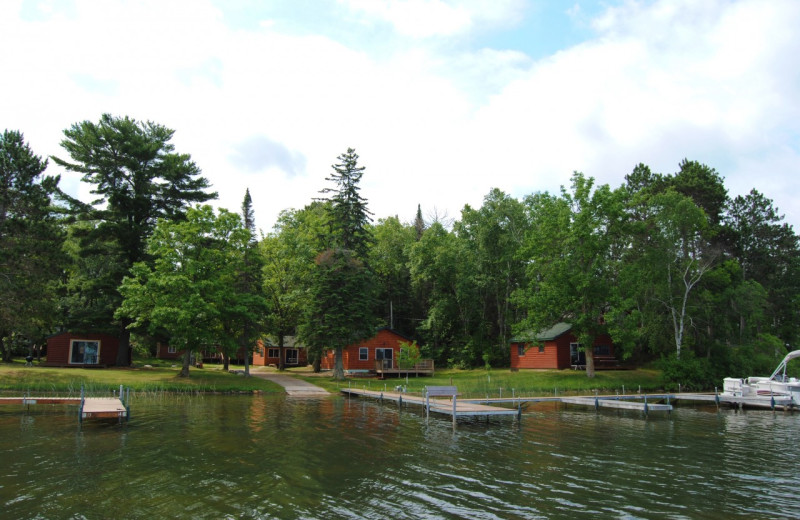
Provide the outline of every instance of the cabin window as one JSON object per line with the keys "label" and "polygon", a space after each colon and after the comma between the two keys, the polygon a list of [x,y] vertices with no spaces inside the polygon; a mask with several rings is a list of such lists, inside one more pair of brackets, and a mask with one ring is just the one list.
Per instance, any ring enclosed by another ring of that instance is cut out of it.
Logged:
{"label": "cabin window", "polygon": [[268,357],[271,358],[279,358],[279,349],[277,348],[269,348],[268,351]]}
{"label": "cabin window", "polygon": [[581,365],[585,364],[585,353],[581,351],[581,344],[579,343],[575,342],[570,344],[570,357],[572,365]]}
{"label": "cabin window", "polygon": [[518,343],[518,356],[524,356],[526,351],[526,348],[524,344],[520,343],[519,345]]}
{"label": "cabin window", "polygon": [[611,355],[611,350],[610,345],[597,345],[595,346],[594,347],[594,355],[608,356]]}
{"label": "cabin window", "polygon": [[288,348],[290,349],[286,349],[286,363],[290,365],[296,365],[300,362],[298,361],[299,357],[299,349]]}
{"label": "cabin window", "polygon": [[99,360],[100,345],[100,341],[78,340],[72,340],[70,346],[70,364],[98,364]]}
{"label": "cabin window", "polygon": [[359,350],[359,360],[362,361],[367,361],[368,359],[368,348],[366,347],[360,347]]}
{"label": "cabin window", "polygon": [[167,352],[170,354],[174,354],[178,351],[176,351],[176,347],[172,346],[168,346],[167,348]]}
{"label": "cabin window", "polygon": [[544,353],[545,349],[545,348],[544,344],[540,344],[538,347],[539,354],[540,353]]}

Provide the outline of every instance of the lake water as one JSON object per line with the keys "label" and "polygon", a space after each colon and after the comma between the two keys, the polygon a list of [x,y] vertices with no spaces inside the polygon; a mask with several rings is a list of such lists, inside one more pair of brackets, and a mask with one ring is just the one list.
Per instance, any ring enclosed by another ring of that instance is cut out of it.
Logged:
{"label": "lake water", "polygon": [[0,519],[123,518],[272,518],[367,519],[467,518],[471,519],[586,518],[754,518],[800,518],[800,413],[680,407],[669,415],[593,410],[546,404],[529,407],[520,424],[509,418],[460,421],[454,432],[449,416],[432,416],[427,423],[419,409],[335,396],[321,399],[300,399],[277,395],[249,396],[134,397],[131,420],[129,424],[78,423],[75,408],[42,406],[25,413],[20,406],[0,408]]}

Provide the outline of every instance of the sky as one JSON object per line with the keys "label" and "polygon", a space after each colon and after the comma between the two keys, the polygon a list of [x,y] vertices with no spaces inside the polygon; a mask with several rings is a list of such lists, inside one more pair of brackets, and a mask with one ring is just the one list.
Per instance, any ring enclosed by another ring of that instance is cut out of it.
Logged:
{"label": "sky", "polygon": [[[333,184],[326,180],[341,154],[354,147],[365,170],[360,187],[376,220],[392,216],[411,223],[419,204],[426,219],[458,219],[465,204],[477,209],[493,187],[518,199],[543,190],[556,194],[576,170],[616,188],[639,162],[659,173],[675,173],[684,157],[716,168],[733,198],[755,189],[770,199],[797,232],[800,225],[800,66],[800,2],[793,0],[604,0],[140,0],[2,0],[0,14],[0,129],[20,130],[37,156],[69,158],[60,145],[64,130],[83,120],[97,122],[104,113],[159,123],[175,130],[175,151],[190,154],[219,195],[215,205],[239,212],[246,188],[251,191],[258,229],[267,234],[283,209],[301,209]],[[88,202],[91,187],[51,162],[47,174],[62,174],[61,189]]]}

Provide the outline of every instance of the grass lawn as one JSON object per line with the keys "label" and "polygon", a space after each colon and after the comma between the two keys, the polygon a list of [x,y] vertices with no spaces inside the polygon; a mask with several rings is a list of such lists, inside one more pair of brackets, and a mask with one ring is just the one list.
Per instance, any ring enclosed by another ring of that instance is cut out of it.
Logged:
{"label": "grass lawn", "polygon": [[[83,384],[88,395],[106,394],[122,385],[136,392],[284,392],[283,388],[273,383],[258,377],[245,378],[241,376],[223,371],[221,365],[205,365],[203,369],[191,368],[189,378],[177,377],[181,366],[152,360],[136,360],[136,368],[107,368],[103,369],[57,368],[36,366],[26,367],[23,360],[9,364],[0,363],[0,395],[10,396],[16,394],[37,395],[50,394],[62,396],[67,395],[79,395]],[[152,368],[142,368],[146,364],[152,364]],[[231,366],[232,370],[244,367]]]}
{"label": "grass lawn", "polygon": [[[563,370],[521,370],[514,373],[508,369],[481,369],[467,370],[441,369],[433,376],[408,377],[406,392],[421,394],[425,385],[456,385],[462,397],[493,397],[517,395],[529,396],[577,394],[592,394],[596,391],[601,394],[627,393],[646,392],[661,392],[663,388],[660,371],[648,369],[609,371],[597,371],[595,377],[590,380],[583,371]],[[350,378],[342,382],[332,380],[330,373],[312,374],[307,368],[295,372],[289,371],[315,384],[334,392],[349,386],[378,390],[384,389],[391,390],[398,385],[406,385],[406,378],[379,380],[372,378]]]}
{"label": "grass lawn", "polygon": [[[613,371],[598,371],[593,379],[589,379],[583,371],[561,370],[521,370],[514,373],[508,369],[437,370],[435,376],[408,377],[380,380],[373,378],[349,378],[344,381],[333,381],[330,372],[314,374],[310,367],[286,369],[285,374],[303,379],[337,394],[341,388],[350,386],[378,390],[392,390],[398,385],[407,385],[407,392],[421,394],[425,385],[456,385],[462,397],[493,397],[517,395],[529,396],[550,395],[566,395],[606,394],[662,391],[661,373],[657,370],[646,369]],[[171,361],[155,360],[135,360],[135,368],[82,369],[78,368],[25,367],[23,359],[10,364],[0,364],[0,395],[79,395],[83,384],[89,396],[107,394],[121,385],[137,392],[174,392],[185,393],[208,392],[284,392],[280,386],[258,377],[247,378],[223,371],[221,365],[207,364],[202,369],[192,368],[188,378],[177,377],[181,366]],[[272,368],[251,367],[251,372],[276,371]],[[231,370],[242,370],[242,366],[231,366]],[[143,368],[147,364],[153,368]]]}

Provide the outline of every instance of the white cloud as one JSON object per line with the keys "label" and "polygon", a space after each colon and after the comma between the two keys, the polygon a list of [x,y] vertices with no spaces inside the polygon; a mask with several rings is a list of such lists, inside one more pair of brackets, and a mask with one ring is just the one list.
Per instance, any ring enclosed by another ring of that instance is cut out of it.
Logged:
{"label": "white cloud", "polygon": [[[392,23],[398,34],[378,50],[354,37],[346,42],[318,34],[281,32],[282,23],[266,19],[248,29],[228,25],[225,14],[208,2],[138,2],[77,0],[71,10],[43,9],[28,20],[18,17],[22,2],[0,3],[0,46],[18,51],[0,54],[0,66],[11,80],[0,83],[0,109],[5,127],[23,131],[36,153],[60,155],[61,130],[80,120],[97,120],[103,112],[156,121],[175,129],[176,150],[190,153],[220,193],[219,205],[237,211],[247,186],[253,197],[259,226],[268,230],[281,209],[302,207],[318,195],[337,156],[352,145],[367,168],[362,190],[377,218],[395,214],[412,220],[417,205],[456,217],[464,204],[478,205],[492,186],[518,196],[567,184],[574,169],[616,186],[637,162],[646,162],[656,171],[673,172],[683,157],[704,161],[726,177],[732,196],[756,187],[775,202],[793,223],[800,223],[792,198],[799,190],[793,175],[800,165],[798,104],[800,74],[794,66],[800,45],[795,29],[800,21],[800,4],[792,2],[627,2],[608,9],[592,22],[596,36],[535,62],[520,50],[442,46],[437,36],[468,40],[473,32],[515,23],[525,6],[519,2],[350,1],[336,23],[347,24],[347,16],[358,13],[362,23]],[[587,11],[573,8],[573,15],[585,18]],[[89,201],[87,186],[79,194]]]}

